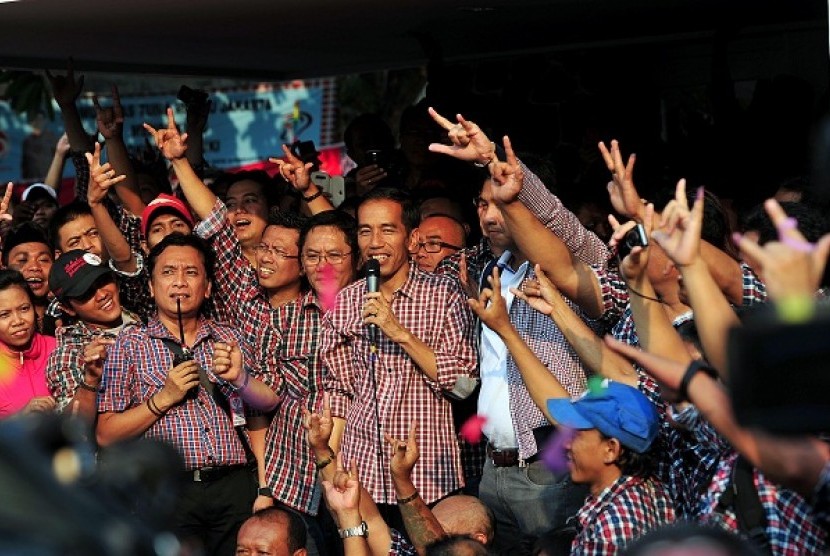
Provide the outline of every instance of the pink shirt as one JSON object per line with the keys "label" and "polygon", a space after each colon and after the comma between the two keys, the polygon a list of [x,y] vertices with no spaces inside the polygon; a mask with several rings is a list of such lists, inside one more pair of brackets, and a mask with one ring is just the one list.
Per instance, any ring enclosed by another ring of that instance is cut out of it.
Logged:
{"label": "pink shirt", "polygon": [[21,353],[10,350],[7,346],[0,344],[0,418],[5,418],[21,410],[32,398],[50,395],[46,379],[46,367],[49,356],[56,346],[55,338],[36,333],[29,349]]}

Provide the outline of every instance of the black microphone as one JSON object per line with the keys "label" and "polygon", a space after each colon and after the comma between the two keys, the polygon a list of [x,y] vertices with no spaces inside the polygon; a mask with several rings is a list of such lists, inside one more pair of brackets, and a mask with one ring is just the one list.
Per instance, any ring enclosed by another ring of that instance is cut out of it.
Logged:
{"label": "black microphone", "polygon": [[[368,293],[375,293],[379,291],[380,277],[380,265],[378,261],[370,258],[366,263],[365,267],[366,271],[366,284]],[[370,340],[373,346],[377,346],[378,338],[378,327],[374,324],[369,324]]]}

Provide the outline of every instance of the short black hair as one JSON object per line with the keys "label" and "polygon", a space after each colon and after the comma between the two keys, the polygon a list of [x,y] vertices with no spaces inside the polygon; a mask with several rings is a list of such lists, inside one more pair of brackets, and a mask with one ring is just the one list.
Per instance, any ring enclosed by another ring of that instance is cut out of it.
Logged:
{"label": "short black hair", "polygon": [[[655,443],[646,451],[642,453],[638,453],[624,445],[620,441],[620,453],[616,463],[623,475],[639,477],[649,477],[653,475],[655,467]],[[612,438],[598,431],[603,440],[608,440]]]}
{"label": "short black hair", "polygon": [[261,193],[266,202],[269,209],[279,204],[281,186],[276,180],[272,178],[263,170],[246,170],[227,174],[227,192],[235,184],[242,181],[249,180],[259,184]]}
{"label": "short black hair", "polygon": [[[827,231],[827,222],[821,212],[812,206],[799,202],[780,202],[780,206],[788,216],[796,220],[798,229],[809,243],[817,242]],[[778,231],[772,223],[762,203],[753,208],[744,218],[742,227],[744,231],[757,231],[759,235],[758,244],[763,245],[771,241],[778,240]]]}
{"label": "short black hair", "polygon": [[301,231],[308,218],[299,214],[292,212],[281,211],[278,207],[274,207],[269,211],[269,215],[267,223],[268,226],[277,226]]}
{"label": "short black hair", "polygon": [[394,149],[395,141],[390,126],[379,115],[372,113],[365,113],[359,115],[350,122],[346,127],[344,131],[344,140],[347,150],[353,150],[355,135],[360,132],[367,133],[376,141],[368,147],[383,150],[389,150]]}
{"label": "short black hair", "polygon": [[19,271],[10,269],[2,269],[0,272],[0,292],[1,292],[16,286],[22,288],[27,295],[31,303],[34,304],[34,295],[24,277]]}
{"label": "short black hair", "polygon": [[760,552],[753,547],[750,543],[739,536],[716,527],[702,525],[690,522],[680,522],[659,527],[647,533],[630,543],[622,552],[622,556],[638,556],[650,554],[655,545],[675,544],[681,547],[685,546],[692,547],[701,542],[718,546],[727,556],[760,556]]}
{"label": "short black hair", "polygon": [[418,208],[410,195],[406,192],[402,190],[393,188],[375,188],[364,197],[357,209],[359,211],[363,204],[372,201],[388,200],[396,203],[401,206],[403,224],[408,234],[419,225],[420,213]]}
{"label": "short black hair", "polygon": [[[14,227],[7,235],[2,246],[2,256],[1,258],[3,266],[8,266],[10,253],[17,246],[24,243],[41,243],[51,248],[51,246],[43,229],[32,221],[24,222]],[[54,252],[50,250],[50,254],[53,258]]]}
{"label": "short black hair", "polygon": [[306,220],[300,232],[299,245],[301,254],[308,235],[311,230],[318,227],[331,227],[336,228],[341,231],[344,235],[351,251],[353,265],[356,269],[359,259],[359,246],[357,240],[357,225],[355,219],[345,212],[338,210],[329,210],[317,214]]}
{"label": "short black hair", "polygon": [[179,232],[174,232],[164,238],[150,250],[147,260],[148,275],[152,276],[158,257],[169,247],[173,246],[188,247],[192,247],[201,254],[205,268],[206,274],[209,280],[213,279],[215,264],[215,255],[212,249],[208,243],[200,237],[193,234],[183,234]]}
{"label": "short black hair", "polygon": [[60,230],[67,224],[83,216],[92,214],[88,204],[78,199],[72,202],[59,208],[53,215],[49,223],[49,238],[52,248],[57,251],[61,250],[60,246],[59,235]]}
{"label": "short black hair", "polygon": [[300,516],[295,512],[289,509],[284,509],[272,506],[256,511],[248,520],[256,519],[275,524],[283,517],[288,520],[288,552],[291,554],[298,550],[306,548],[307,540],[307,535],[306,528]]}

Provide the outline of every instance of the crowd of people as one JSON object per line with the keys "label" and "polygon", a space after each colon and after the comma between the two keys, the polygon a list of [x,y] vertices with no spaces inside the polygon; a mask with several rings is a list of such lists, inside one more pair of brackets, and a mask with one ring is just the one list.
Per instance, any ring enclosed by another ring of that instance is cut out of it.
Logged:
{"label": "crowd of people", "polygon": [[[488,137],[480,125],[462,117],[448,118],[422,102],[403,113],[398,147],[388,125],[375,115],[360,115],[345,130],[346,148],[358,167],[346,177],[347,199],[336,208],[311,178],[317,163],[284,147],[274,178],[263,172],[217,173],[202,161],[201,140],[210,110],[201,96],[190,104],[183,131],[170,108],[164,121],[144,124],[157,155],[134,156],[123,142],[121,109],[116,88],[108,108],[95,98],[99,143],[83,128],[76,105],[84,81],[69,72],[49,77],[67,130],[56,151],[57,167],[70,158],[76,172],[75,201],[59,207],[54,183],[32,184],[16,200],[10,183],[0,204],[3,237],[0,287],[0,418],[53,412],[80,423],[101,457],[120,443],[143,437],[174,447],[180,457],[179,491],[164,527],[176,535],[182,554],[436,554],[696,554],[789,556],[826,553],[830,528],[830,448],[821,425],[783,437],[742,424],[732,407],[730,389],[753,387],[737,381],[729,330],[757,314],[803,323],[820,315],[829,242],[821,214],[807,202],[768,200],[741,233],[730,234],[731,217],[715,195],[680,180],[670,200],[658,209],[634,187],[635,156],[624,157],[617,141],[597,145],[608,176],[610,237],[599,237],[551,191],[545,172],[515,153],[509,138]],[[795,367],[781,385],[802,380]]]}

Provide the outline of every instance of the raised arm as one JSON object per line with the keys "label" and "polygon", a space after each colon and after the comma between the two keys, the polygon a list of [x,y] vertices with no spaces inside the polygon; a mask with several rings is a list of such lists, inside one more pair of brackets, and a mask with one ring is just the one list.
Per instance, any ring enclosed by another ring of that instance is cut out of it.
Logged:
{"label": "raised arm", "polygon": [[551,398],[570,398],[569,393],[526,344],[510,321],[505,302],[501,294],[501,287],[498,269],[494,267],[493,274],[489,277],[490,287],[483,290],[478,300],[469,298],[468,303],[481,321],[498,334],[507,347],[520,372],[533,401],[549,421],[554,422],[547,408],[547,400]]}
{"label": "raised arm", "polygon": [[66,134],[68,138],[71,150],[78,152],[88,152],[92,150],[92,139],[84,128],[76,105],[76,101],[83,89],[84,78],[82,74],[79,79],[75,79],[73,58],[68,59],[66,75],[54,75],[47,69],[46,74],[52,88],[54,98],[60,108]]}
{"label": "raised arm", "polygon": [[713,279],[708,267],[700,255],[700,237],[703,214],[703,202],[702,189],[698,194],[693,211],[689,211],[685,188],[685,181],[678,183],[675,199],[669,202],[662,214],[660,228],[651,235],[679,270],[692,307],[706,358],[723,376],[726,371],[726,341],[729,329],[739,323],[738,319],[721,290]]}
{"label": "raised arm", "polygon": [[70,147],[68,138],[65,132],[57,142],[54,156],[46,177],[43,182],[57,191],[60,186],[64,168]]}
{"label": "raised arm", "polygon": [[285,160],[278,158],[270,158],[269,161],[278,165],[281,176],[292,185],[295,191],[297,191],[312,215],[335,209],[330,201],[310,178],[310,171],[313,166],[310,162],[304,164],[301,159],[295,156],[287,146],[283,144],[282,148]]}
{"label": "raised arm", "polygon": [[105,204],[108,192],[114,185],[125,180],[126,176],[117,174],[109,162],[101,166],[100,159],[101,149],[100,144],[96,142],[93,153],[85,153],[90,170],[90,178],[87,190],[87,200],[97,228],[105,247],[113,263],[118,270],[129,273],[133,273],[138,269],[136,256],[118,227],[113,220]]}
{"label": "raised arm", "polygon": [[167,107],[167,127],[157,130],[148,124],[144,123],[144,128],[150,133],[162,154],[171,164],[179,180],[180,186],[195,214],[201,219],[207,218],[213,209],[217,198],[214,194],[201,180],[185,156],[187,148],[187,133],[180,135],[175,119],[173,108]]}
{"label": "raised arm", "polygon": [[102,107],[97,96],[92,97],[96,113],[97,130],[106,140],[108,161],[116,171],[125,177],[114,189],[125,208],[133,215],[141,215],[145,207],[140,195],[135,175],[123,137],[123,124],[124,118],[118,90],[116,86],[112,84],[112,106],[107,108]]}
{"label": "raised arm", "polygon": [[638,375],[634,367],[623,357],[608,349],[602,341],[572,309],[538,265],[535,269],[537,281],[525,283],[522,290],[511,288],[512,293],[538,311],[550,317],[556,324],[579,357],[583,365],[592,372],[607,378],[636,387],[638,382]]}

